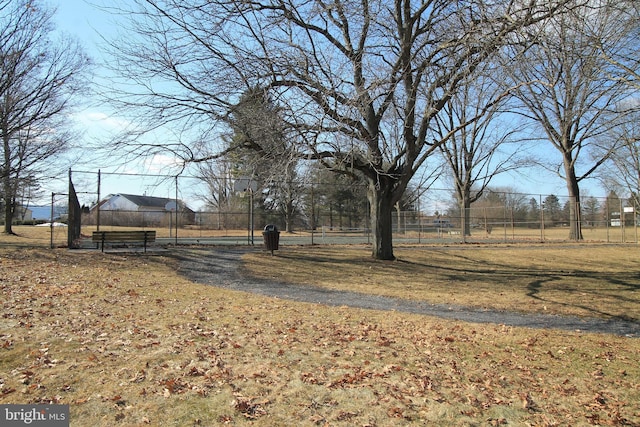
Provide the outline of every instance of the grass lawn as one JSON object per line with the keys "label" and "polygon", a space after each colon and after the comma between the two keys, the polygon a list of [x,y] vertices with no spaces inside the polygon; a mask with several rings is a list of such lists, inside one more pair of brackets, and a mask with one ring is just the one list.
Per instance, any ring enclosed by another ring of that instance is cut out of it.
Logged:
{"label": "grass lawn", "polygon": [[[2,313],[0,320],[0,403],[69,403],[72,426],[197,426],[226,425],[287,426],[388,426],[392,425],[521,426],[640,425],[640,341],[635,338],[457,322],[394,312],[383,312],[292,302],[194,284],[177,275],[174,259],[163,255],[121,255],[46,249],[35,237],[0,236],[0,278]],[[570,246],[397,248],[398,262],[374,262],[363,247],[284,248],[274,257],[260,251],[245,256],[245,264],[258,274],[310,284],[411,298],[528,311],[639,319],[639,258],[636,246]]]}
{"label": "grass lawn", "polygon": [[328,247],[282,248],[275,257],[266,257],[261,253],[253,253],[244,257],[248,269],[256,276],[324,287],[439,303],[467,305],[482,308],[500,309],[527,312],[609,318],[614,317],[640,321],[640,248],[634,245],[585,244],[580,245],[459,245],[402,247],[394,249],[397,261],[381,262],[371,259],[369,251],[359,247]]}

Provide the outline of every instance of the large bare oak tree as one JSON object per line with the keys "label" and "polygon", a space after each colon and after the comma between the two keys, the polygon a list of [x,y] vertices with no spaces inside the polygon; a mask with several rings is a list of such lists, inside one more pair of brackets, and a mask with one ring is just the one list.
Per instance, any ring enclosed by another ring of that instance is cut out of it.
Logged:
{"label": "large bare oak tree", "polygon": [[334,170],[358,175],[367,181],[373,242],[372,256],[377,259],[394,259],[392,239],[392,211],[412,179],[442,142],[432,132],[432,123],[464,81],[506,44],[515,41],[514,33],[562,12],[569,2],[564,0],[459,1],[365,0],[295,0],[215,1],[136,0],[133,8],[128,2],[116,7],[115,12],[123,12],[132,19],[130,30],[137,32],[112,43],[119,58],[115,65],[128,81],[138,83],[134,91],[130,86],[112,99],[144,112],[139,116],[147,122],[139,131],[160,126],[179,126],[184,140],[164,144],[132,139],[128,150],[148,153],[165,148],[187,161],[216,156],[201,137],[188,141],[183,130],[198,130],[210,137],[212,129],[224,121],[226,112],[248,87],[267,87],[290,125],[300,136],[299,156],[319,160]]}

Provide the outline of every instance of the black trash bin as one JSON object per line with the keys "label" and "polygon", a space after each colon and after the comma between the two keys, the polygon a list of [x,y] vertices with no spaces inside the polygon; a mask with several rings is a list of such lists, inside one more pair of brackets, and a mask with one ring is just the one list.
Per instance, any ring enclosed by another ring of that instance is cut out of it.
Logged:
{"label": "black trash bin", "polygon": [[273,224],[269,224],[264,227],[263,234],[264,244],[266,249],[271,251],[272,256],[274,250],[278,250],[279,246],[279,239],[280,233],[277,227]]}

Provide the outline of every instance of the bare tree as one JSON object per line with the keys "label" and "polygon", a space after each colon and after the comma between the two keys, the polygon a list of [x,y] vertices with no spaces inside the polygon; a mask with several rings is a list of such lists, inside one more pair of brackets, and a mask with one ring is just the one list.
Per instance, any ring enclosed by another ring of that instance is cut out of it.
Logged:
{"label": "bare tree", "polygon": [[251,176],[260,186],[259,193],[264,209],[277,212],[284,218],[285,231],[293,232],[294,217],[299,211],[301,187],[298,178],[298,169],[299,159],[295,142],[297,136],[295,132],[288,131],[288,124],[282,118],[278,108],[269,97],[268,93],[260,88],[252,88],[243,94],[239,102],[231,109],[230,122],[234,133],[231,139],[228,157],[235,159],[236,166],[242,175]]}
{"label": "bare tree", "polygon": [[435,121],[434,130],[437,138],[445,142],[439,146],[454,185],[455,194],[461,213],[463,236],[471,235],[470,218],[471,204],[480,199],[496,175],[520,167],[516,151],[507,152],[503,150],[507,144],[514,142],[514,135],[520,131],[512,116],[509,124],[501,120],[501,109],[509,99],[509,93],[487,75],[501,72],[493,68],[490,73],[478,76],[468,83],[461,85],[460,90],[448,101]]}
{"label": "bare tree", "polygon": [[[487,234],[490,234],[495,226],[505,227],[508,222],[526,222],[528,210],[528,206],[531,206],[531,200],[528,200],[525,194],[519,192],[511,187],[487,187],[474,203],[470,218],[475,227],[482,227]],[[462,213],[458,212],[460,205],[456,203],[456,206],[451,208],[447,214],[457,217],[463,217]]]}
{"label": "bare tree", "polygon": [[[611,152],[610,160],[600,174],[600,178],[609,190],[625,191],[629,193],[634,206],[640,206],[640,102],[637,97],[628,103],[637,109],[631,113],[631,119],[622,123],[620,127],[612,130],[606,141],[600,148],[600,152]],[[609,43],[605,40],[593,39],[593,43],[597,46],[602,56],[610,66],[605,69],[611,79],[620,81],[629,86],[632,91],[640,88],[640,4],[635,1],[618,1],[610,4],[611,12],[618,18],[614,29],[617,34],[616,43]]]}
{"label": "bare tree", "polygon": [[[596,37],[591,38],[594,45],[598,47],[601,55],[611,66],[605,70],[610,76],[610,78],[622,81],[636,89],[640,89],[640,4],[633,0],[620,0],[607,2],[608,13],[615,16],[615,26],[610,30],[616,33],[617,37],[612,37],[608,40]],[[615,43],[610,43],[612,38]]]}
{"label": "bare tree", "polygon": [[[528,84],[520,87],[515,93],[524,107],[522,114],[538,125],[545,138],[557,151],[560,156],[559,162],[550,162],[541,158],[540,165],[556,173],[565,180],[570,202],[570,239],[582,240],[580,218],[580,181],[590,177],[603,164],[616,147],[610,144],[599,156],[589,155],[595,152],[594,148],[604,145],[604,140],[613,129],[626,121],[625,116],[632,110],[624,105],[630,94],[628,85],[620,79],[612,79],[606,70],[611,70],[610,64],[601,54],[601,44],[611,45],[621,41],[616,26],[620,23],[617,16],[608,6],[595,7],[591,1],[588,5],[555,17],[546,25],[535,39],[535,44],[520,57],[519,67],[514,68],[514,80]],[[594,43],[594,39],[600,40],[602,44]]]}
{"label": "bare tree", "polygon": [[226,214],[231,212],[233,208],[232,203],[233,181],[229,162],[223,160],[199,163],[196,177],[206,185],[206,190],[198,195],[200,199],[204,201],[206,206],[210,211],[212,208],[217,216],[214,218],[201,217],[201,223],[206,226],[221,229],[229,227],[226,221]]}
{"label": "bare tree", "polygon": [[619,127],[610,137],[610,144],[614,144],[617,148],[613,150],[605,146],[602,150],[611,151],[610,160],[607,164],[602,174],[604,183],[609,189],[616,188],[628,192],[634,203],[634,206],[640,206],[640,112],[636,112],[635,116],[635,120],[631,120],[623,126]]}
{"label": "bare tree", "polygon": [[50,165],[51,159],[65,151],[70,142],[71,134],[67,129],[65,113],[70,109],[72,97],[81,90],[80,74],[87,66],[87,60],[77,44],[67,38],[52,40],[52,21],[53,11],[36,1],[26,0],[1,0],[0,5],[0,134],[3,146],[3,156],[1,168],[2,194],[4,201],[4,233],[12,233],[12,223],[18,190],[24,182],[35,182],[42,177],[43,169]]}
{"label": "bare tree", "polygon": [[[144,107],[143,118],[155,128],[162,124],[208,132],[225,119],[225,112],[247,87],[268,87],[273,98],[283,109],[290,126],[305,135],[297,153],[307,158],[321,160],[333,170],[360,174],[367,182],[373,240],[373,258],[393,260],[392,229],[392,212],[411,180],[442,142],[432,137],[431,124],[465,80],[500,48],[513,40],[512,34],[561,11],[569,0],[461,1],[435,0],[416,3],[410,0],[332,1],[257,0],[240,2],[227,0],[182,2],[175,0],[135,0],[136,7],[125,11],[133,20],[132,28],[140,38],[128,38],[112,43],[119,55],[117,64],[127,77],[139,84],[140,92],[113,97],[131,107]],[[186,160],[213,158],[217,153],[196,152],[203,144],[190,143],[145,144],[134,148],[147,152],[157,149],[169,149]]]}

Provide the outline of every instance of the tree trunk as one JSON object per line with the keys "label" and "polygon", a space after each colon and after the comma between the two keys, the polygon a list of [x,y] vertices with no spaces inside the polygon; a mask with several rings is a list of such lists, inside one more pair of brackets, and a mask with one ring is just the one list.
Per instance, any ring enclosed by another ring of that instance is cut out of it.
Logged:
{"label": "tree trunk", "polygon": [[565,163],[566,181],[569,199],[569,225],[570,229],[569,234],[569,239],[577,241],[583,240],[580,212],[580,192],[577,178],[571,162],[565,157]]}
{"label": "tree trunk", "polygon": [[471,236],[470,217],[470,209],[471,205],[470,196],[467,192],[462,196],[462,200],[460,202],[460,209],[462,210],[461,217],[462,224],[461,225],[461,230],[464,236]]}
{"label": "tree trunk", "polygon": [[11,182],[11,175],[10,150],[8,138],[6,136],[3,141],[4,161],[4,167],[2,171],[2,182],[4,206],[4,234],[13,234],[12,225],[14,206],[14,199]]}
{"label": "tree trunk", "polygon": [[[4,200],[4,234],[14,234],[12,228],[12,224],[14,208],[15,203],[14,202],[15,199],[12,197],[10,192],[11,188],[10,185],[5,184],[4,187],[5,191]],[[6,180],[10,180],[7,177]]]}
{"label": "tree trunk", "polygon": [[570,201],[569,210],[569,222],[570,228],[569,239],[577,241],[583,240],[583,236],[582,232],[580,201],[579,191],[576,184],[574,192],[570,191],[569,194]]}
{"label": "tree trunk", "polygon": [[286,201],[285,212],[285,232],[292,233],[293,231],[293,222],[295,207],[293,202],[290,198]]}
{"label": "tree trunk", "polygon": [[373,181],[369,182],[369,187],[368,194],[370,205],[372,236],[373,247],[372,252],[372,257],[379,260],[394,260],[392,237],[392,217],[394,205],[393,198],[392,184],[389,179],[383,179],[381,176],[378,181]]}

